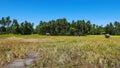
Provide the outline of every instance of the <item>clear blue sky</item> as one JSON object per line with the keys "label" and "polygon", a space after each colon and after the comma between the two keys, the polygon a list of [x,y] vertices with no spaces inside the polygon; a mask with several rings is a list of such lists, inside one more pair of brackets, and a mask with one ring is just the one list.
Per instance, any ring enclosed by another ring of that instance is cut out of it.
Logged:
{"label": "clear blue sky", "polygon": [[67,18],[69,22],[73,20],[82,20],[84,19],[85,21],[90,20],[92,24],[102,25],[106,25],[107,23],[116,21],[120,21],[120,0],[0,0],[0,18],[3,17],[10,16],[13,20],[13,18],[17,19],[20,23],[23,21],[28,20],[26,21],[34,22],[36,26],[38,24],[40,20],[47,21],[54,19],[63,18]]}

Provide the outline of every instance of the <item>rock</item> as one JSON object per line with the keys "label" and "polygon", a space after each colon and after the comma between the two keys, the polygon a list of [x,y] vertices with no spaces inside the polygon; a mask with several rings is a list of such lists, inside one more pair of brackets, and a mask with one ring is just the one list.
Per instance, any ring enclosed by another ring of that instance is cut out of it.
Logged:
{"label": "rock", "polygon": [[49,34],[51,33],[46,33],[47,36],[51,35]]}
{"label": "rock", "polygon": [[105,38],[109,38],[110,36],[110,34],[105,34]]}

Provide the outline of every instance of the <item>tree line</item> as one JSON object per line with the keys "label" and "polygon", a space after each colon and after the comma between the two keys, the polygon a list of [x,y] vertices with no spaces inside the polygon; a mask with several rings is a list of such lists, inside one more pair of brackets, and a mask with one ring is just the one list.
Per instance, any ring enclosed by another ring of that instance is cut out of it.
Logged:
{"label": "tree line", "polygon": [[34,28],[34,23],[33,23],[26,21],[25,21],[21,23],[18,22],[17,19],[15,19],[11,20],[10,17],[10,16],[6,17],[2,17],[0,20],[0,34],[19,34],[26,35],[33,34],[37,34],[46,35],[44,34],[49,33],[51,35],[80,35],[78,36],[85,35],[99,35],[103,32],[110,33],[108,34],[115,35],[120,35],[120,22],[114,21],[116,22],[112,23],[111,22],[105,26],[93,24],[92,25],[90,21],[80,20],[75,21],[73,20],[72,22],[68,22],[66,18],[59,19],[55,20],[47,21],[49,22],[41,21],[40,22],[34,29],[33,26]]}

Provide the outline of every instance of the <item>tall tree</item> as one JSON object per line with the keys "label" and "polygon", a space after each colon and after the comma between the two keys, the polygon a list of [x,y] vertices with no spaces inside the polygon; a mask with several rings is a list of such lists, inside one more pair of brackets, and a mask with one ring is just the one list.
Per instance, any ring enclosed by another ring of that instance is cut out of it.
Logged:
{"label": "tall tree", "polygon": [[6,29],[5,25],[6,27],[5,18],[3,16],[2,19],[0,21],[1,26],[0,29],[0,34],[6,33]]}
{"label": "tall tree", "polygon": [[114,24],[114,29],[115,27],[114,31],[115,35],[120,35],[120,22],[115,21]]}
{"label": "tall tree", "polygon": [[28,35],[33,33],[33,26],[34,24],[26,21],[24,22],[22,22],[20,26],[20,28],[21,34]]}
{"label": "tall tree", "polygon": [[110,23],[105,26],[105,31],[110,34],[113,35],[114,33],[114,27],[112,23]]}
{"label": "tall tree", "polygon": [[11,24],[10,16],[6,17],[5,21],[6,25],[6,29],[7,33],[11,33],[11,29],[12,29],[10,24]]}
{"label": "tall tree", "polygon": [[13,21],[12,28],[12,32],[15,34],[19,34],[20,32],[20,30],[18,22],[15,18]]}

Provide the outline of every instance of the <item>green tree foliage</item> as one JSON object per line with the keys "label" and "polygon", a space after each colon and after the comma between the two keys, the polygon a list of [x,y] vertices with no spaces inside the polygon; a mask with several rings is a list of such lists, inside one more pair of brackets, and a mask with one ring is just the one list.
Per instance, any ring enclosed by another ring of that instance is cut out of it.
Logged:
{"label": "green tree foliage", "polygon": [[5,18],[3,17],[2,16],[1,25],[5,27],[6,25]]}
{"label": "green tree foliage", "polygon": [[6,26],[6,31],[7,33],[11,33],[11,23],[10,16],[8,16],[8,18],[7,16],[5,20]]}
{"label": "green tree foliage", "polygon": [[65,18],[63,19],[57,19],[56,21],[54,20],[48,22],[44,22],[40,21],[39,25],[36,27],[37,33],[41,34],[45,35],[43,34],[50,33],[52,35],[67,35],[70,27],[69,28],[69,24]]}
{"label": "green tree foliage", "polygon": [[0,29],[0,34],[5,34],[6,32],[6,28],[3,26],[1,26]]}
{"label": "green tree foliage", "polygon": [[55,20],[47,21],[49,22],[41,21],[40,22],[35,28],[33,28],[34,24],[30,22],[26,21],[25,21],[21,23],[18,22],[17,19],[15,19],[11,20],[10,17],[11,16],[6,16],[8,17],[2,17],[0,20],[0,34],[7,34],[11,33],[16,34],[22,34],[27,35],[35,33],[39,34],[44,35],[47,33],[49,33],[51,35],[72,35],[76,36],[77,34],[77,36],[86,35],[99,35],[103,32],[110,33],[108,34],[115,35],[120,35],[120,22],[115,21],[114,23],[110,23],[103,27],[102,25],[100,26],[95,24],[91,24],[91,22],[89,21],[79,20],[75,21],[73,20],[72,22],[68,22],[66,18],[59,19]]}
{"label": "green tree foliage", "polygon": [[106,32],[113,35],[114,33],[114,26],[111,22],[109,25],[108,23],[105,27],[105,32]]}
{"label": "green tree foliage", "polygon": [[20,27],[17,20],[15,18],[13,21],[12,27],[11,25],[12,29],[12,33],[16,34],[20,34],[20,28],[18,27]]}
{"label": "green tree foliage", "polygon": [[114,34],[116,35],[120,35],[120,22],[115,21],[114,24]]}
{"label": "green tree foliage", "polygon": [[33,32],[33,26],[34,24],[26,21],[24,22],[22,22],[20,26],[20,30],[21,34],[26,35],[32,34]]}
{"label": "green tree foliage", "polygon": [[11,23],[10,16],[7,17],[6,18],[2,17],[2,19],[0,21],[1,28],[1,32],[0,33],[10,33],[10,29],[11,31],[10,26]]}

